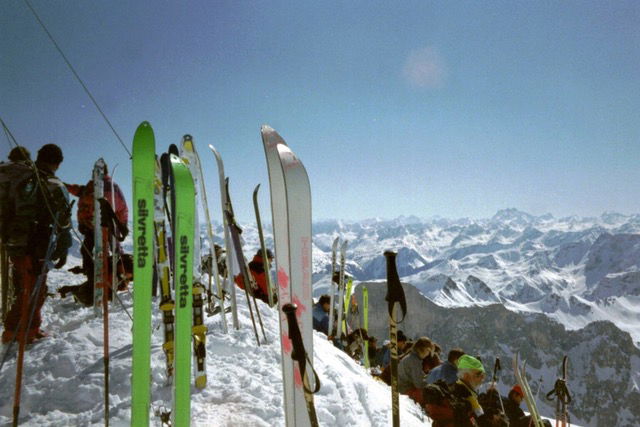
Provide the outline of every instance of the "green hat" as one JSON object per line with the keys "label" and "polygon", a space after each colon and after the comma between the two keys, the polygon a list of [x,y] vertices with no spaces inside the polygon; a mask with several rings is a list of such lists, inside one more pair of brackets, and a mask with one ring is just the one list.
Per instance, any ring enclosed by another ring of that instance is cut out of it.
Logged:
{"label": "green hat", "polygon": [[482,372],[486,372],[481,362],[477,359],[469,355],[463,355],[458,359],[457,364],[458,369],[469,369],[478,370]]}

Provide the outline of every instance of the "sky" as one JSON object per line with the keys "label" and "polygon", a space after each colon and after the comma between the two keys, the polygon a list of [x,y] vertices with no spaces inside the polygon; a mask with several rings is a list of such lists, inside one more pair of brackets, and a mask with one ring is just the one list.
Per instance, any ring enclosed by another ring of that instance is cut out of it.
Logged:
{"label": "sky", "polygon": [[[158,153],[191,133],[202,159],[213,220],[221,220],[216,164],[206,145],[213,144],[223,157],[236,213],[241,221],[253,221],[252,190],[260,182],[263,220],[270,221],[267,168],[259,130],[263,123],[275,128],[304,163],[312,186],[313,219],[393,218],[402,215],[487,218],[501,208],[514,207],[535,214],[594,216],[609,211],[640,213],[640,78],[640,3],[587,1],[393,2],[371,1],[328,2],[290,1],[30,1],[129,148],[137,125],[146,119],[154,128]],[[83,183],[89,180],[93,163],[102,156],[131,201],[130,159],[22,0],[4,0],[0,15],[0,114],[19,142],[35,153],[43,143],[60,144],[66,157],[57,174],[67,183]],[[2,134],[0,157],[5,159],[11,147]]]}

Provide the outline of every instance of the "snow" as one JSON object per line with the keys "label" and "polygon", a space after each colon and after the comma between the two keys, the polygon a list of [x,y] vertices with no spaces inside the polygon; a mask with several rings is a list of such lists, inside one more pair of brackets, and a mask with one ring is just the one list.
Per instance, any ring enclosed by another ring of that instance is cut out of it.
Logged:
{"label": "snow", "polygon": [[[104,425],[102,319],[95,316],[93,309],[82,308],[69,298],[62,300],[57,296],[47,300],[43,310],[44,328],[51,336],[28,347],[25,356],[20,424],[26,426]],[[207,364],[208,386],[201,392],[192,387],[192,426],[284,426],[279,328],[276,311],[259,302],[268,343],[257,347],[245,301],[241,297],[238,301],[240,328],[223,334],[220,316],[207,317]],[[365,369],[329,343],[323,335],[314,332],[314,366],[320,378],[322,388],[314,397],[320,426],[349,426],[353,425],[386,426],[391,424],[390,387],[370,377]],[[124,309],[132,311],[132,294],[120,293],[123,305],[114,302],[110,307],[110,423],[114,426],[130,425],[131,321]],[[171,387],[167,385],[164,355],[161,348],[162,326],[160,311],[155,309],[153,319],[152,360],[152,411],[161,411],[171,407]],[[9,358],[0,375],[0,425],[11,422],[15,373],[15,354]],[[431,425],[418,407],[404,395],[400,399],[402,426]],[[83,279],[61,270],[49,274],[49,292],[68,284],[80,283]],[[71,257],[66,269],[81,262]],[[159,425],[159,417],[151,415],[152,425]]]}

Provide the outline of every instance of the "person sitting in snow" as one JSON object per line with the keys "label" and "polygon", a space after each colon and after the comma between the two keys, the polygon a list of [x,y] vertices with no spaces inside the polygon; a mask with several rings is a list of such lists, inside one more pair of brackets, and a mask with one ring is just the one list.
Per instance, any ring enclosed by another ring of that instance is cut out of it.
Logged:
{"label": "person sitting in snow", "polygon": [[480,404],[478,398],[478,391],[485,378],[485,370],[481,361],[474,357],[465,354],[459,358],[457,362],[458,374],[458,381],[450,387],[452,394],[466,404],[457,407],[454,416],[457,422],[461,427],[474,426],[509,426],[506,418],[493,408],[483,408]]}
{"label": "person sitting in snow", "polygon": [[459,348],[455,348],[449,351],[447,361],[431,370],[427,377],[427,382],[430,384],[434,383],[439,380],[444,380],[449,386],[457,381],[457,375],[458,369],[456,365],[458,359],[465,354],[463,350]]}
{"label": "person sitting in snow", "polygon": [[[252,295],[257,298],[268,304],[269,302],[267,278],[266,275],[270,273],[265,271],[264,263],[262,254],[262,250],[258,250],[249,264],[249,270],[255,283],[255,288],[251,290]],[[235,283],[242,289],[244,289],[244,282],[241,274],[237,274],[234,279]],[[266,250],[269,263],[273,261],[274,256],[270,249]],[[277,299],[276,295],[273,295],[274,303],[276,303]]]}
{"label": "person sitting in snow", "polygon": [[[524,397],[524,394],[520,385],[515,384],[509,392],[507,398],[501,397],[504,408],[505,414],[508,419],[510,427],[527,427],[533,424],[532,417],[524,413],[520,406]],[[502,410],[500,403],[500,397],[497,390],[492,387],[487,390],[487,392],[482,394],[479,398],[483,406],[487,408],[492,408],[498,411]],[[551,427],[551,423],[547,420],[541,420],[545,426]]]}
{"label": "person sitting in snow", "polygon": [[434,346],[433,342],[428,337],[420,337],[414,344],[411,352],[401,360],[398,366],[398,389],[400,393],[409,395],[411,398],[422,406],[423,402],[422,391],[427,384],[426,377],[423,367],[423,359],[432,353]]}
{"label": "person sitting in snow", "polygon": [[[402,330],[398,330],[397,335],[397,339],[398,353],[399,357],[405,354],[408,350],[408,341],[406,336]],[[382,357],[382,366],[385,368],[389,366],[391,358],[390,347],[390,343],[385,346]]]}
{"label": "person sitting in snow", "polygon": [[325,294],[325,295],[320,296],[318,302],[314,304],[312,312],[313,322],[313,329],[314,329],[328,335],[330,304],[330,296]]}
{"label": "person sitting in snow", "polygon": [[422,366],[423,370],[425,374],[429,374],[433,369],[442,364],[442,362],[440,358],[441,348],[438,344],[434,342],[433,347],[430,353],[423,359]]}

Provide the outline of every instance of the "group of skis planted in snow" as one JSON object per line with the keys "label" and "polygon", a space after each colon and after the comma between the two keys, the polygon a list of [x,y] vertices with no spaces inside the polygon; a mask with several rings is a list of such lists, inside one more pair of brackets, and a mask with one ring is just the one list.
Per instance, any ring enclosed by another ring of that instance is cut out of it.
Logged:
{"label": "group of skis planted in snow", "polygon": [[[151,318],[154,269],[160,284],[160,305],[164,328],[163,350],[166,356],[166,371],[173,390],[171,411],[158,413],[162,421],[177,426],[188,426],[190,422],[192,367],[195,387],[201,389],[206,386],[206,338],[205,313],[221,316],[221,328],[228,333],[227,313],[231,313],[233,328],[239,329],[234,278],[239,274],[243,283],[257,344],[261,344],[256,318],[265,343],[266,338],[258,306],[250,291],[255,287],[242,250],[239,227],[235,218],[221,156],[210,144],[218,169],[226,257],[219,259],[213,241],[213,233],[201,163],[192,138],[185,135],[179,148],[172,145],[167,152],[157,156],[154,133],[149,123],[143,122],[136,131],[133,143],[133,238],[134,280],[132,390],[131,425],[149,426],[151,389],[150,378]],[[279,303],[285,417],[288,425],[317,425],[312,395],[321,387],[308,356],[313,354],[311,308],[311,200],[309,182],[303,165],[278,134],[268,126],[262,126],[261,135],[268,166],[277,277],[277,287],[271,284],[267,254],[258,205],[258,185],[253,195],[258,230],[268,286],[269,302],[272,307],[277,296]],[[197,203],[199,195],[205,216],[207,245],[201,246]]]}

